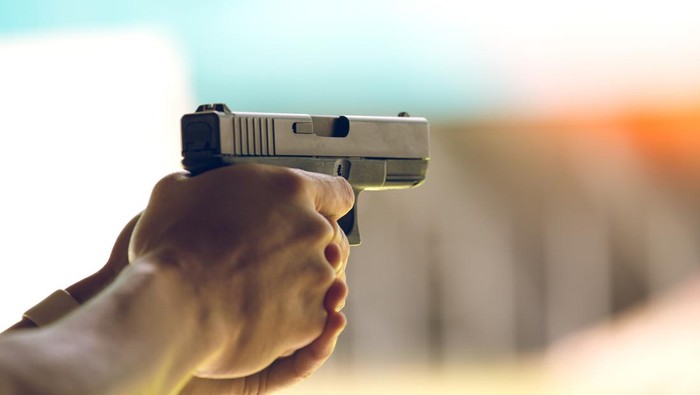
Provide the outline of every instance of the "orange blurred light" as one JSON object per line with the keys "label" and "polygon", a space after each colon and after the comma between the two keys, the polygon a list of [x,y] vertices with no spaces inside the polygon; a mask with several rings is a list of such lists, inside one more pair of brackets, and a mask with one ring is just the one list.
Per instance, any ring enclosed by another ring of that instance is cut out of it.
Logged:
{"label": "orange blurred light", "polygon": [[700,162],[700,106],[687,108],[658,110],[636,111],[623,116],[620,120],[621,129],[626,133],[631,143],[647,157],[659,163],[675,167],[692,165],[697,166]]}

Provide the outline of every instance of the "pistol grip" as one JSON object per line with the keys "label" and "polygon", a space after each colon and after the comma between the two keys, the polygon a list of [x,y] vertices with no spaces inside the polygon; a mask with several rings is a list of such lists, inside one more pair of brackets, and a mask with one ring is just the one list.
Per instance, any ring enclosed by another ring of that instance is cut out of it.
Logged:
{"label": "pistol grip", "polygon": [[346,235],[351,246],[356,246],[361,244],[361,238],[358,224],[357,205],[359,194],[362,190],[354,189],[355,197],[355,201],[353,206],[351,210],[344,216],[339,219],[338,222],[339,225]]}

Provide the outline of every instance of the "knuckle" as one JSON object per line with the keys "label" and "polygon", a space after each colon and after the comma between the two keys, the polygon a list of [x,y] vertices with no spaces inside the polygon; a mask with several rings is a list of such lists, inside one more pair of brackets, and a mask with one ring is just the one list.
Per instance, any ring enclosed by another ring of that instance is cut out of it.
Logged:
{"label": "knuckle", "polygon": [[348,259],[350,252],[350,246],[348,238],[344,231],[338,226],[337,233],[338,245],[340,249],[343,259],[346,260]]}
{"label": "knuckle", "polygon": [[152,193],[155,195],[163,194],[172,189],[177,182],[183,177],[182,173],[172,173],[162,178],[154,185]]}
{"label": "knuckle", "polygon": [[333,228],[327,220],[320,215],[311,215],[309,218],[299,230],[304,239],[317,240],[326,240],[332,237],[334,232]]}
{"label": "knuckle", "polygon": [[275,187],[276,191],[286,197],[298,197],[306,195],[309,187],[308,182],[303,176],[291,169],[285,168],[279,168],[272,178],[272,181]]}
{"label": "knuckle", "polygon": [[354,202],[355,198],[355,194],[352,186],[349,181],[342,177],[335,177],[338,184],[338,188],[340,192],[347,201],[349,201],[351,206]]}

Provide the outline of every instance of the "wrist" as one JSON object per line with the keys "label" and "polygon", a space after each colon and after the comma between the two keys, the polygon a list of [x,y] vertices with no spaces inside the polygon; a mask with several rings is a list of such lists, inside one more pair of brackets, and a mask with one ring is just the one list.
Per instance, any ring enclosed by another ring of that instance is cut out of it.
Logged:
{"label": "wrist", "polygon": [[[246,339],[245,331],[251,317],[255,315],[251,311],[246,315],[245,308],[254,305],[242,303],[245,297],[239,293],[243,289],[241,276],[230,271],[222,272],[214,267],[208,268],[201,265],[202,258],[198,259],[172,251],[135,257],[130,268],[146,265],[159,274],[158,277],[167,280],[167,287],[172,289],[184,300],[180,303],[189,303],[193,312],[187,315],[193,319],[188,324],[196,328],[195,336],[201,340],[200,346],[205,355],[191,371],[210,377],[234,377],[229,373],[245,362],[239,351],[249,345],[250,339]],[[227,285],[222,287],[224,277]]]}
{"label": "wrist", "polygon": [[[27,382],[32,384],[33,393],[170,393],[180,386],[200,365],[212,358],[218,348],[212,333],[212,315],[207,313],[187,279],[174,268],[144,259],[129,267],[104,291],[76,311],[57,323],[38,331],[31,339],[24,337],[6,337],[16,343],[18,350],[10,365],[21,371],[29,366],[35,371],[42,371],[42,380],[33,380],[27,375]],[[0,358],[0,365],[11,362]]]}
{"label": "wrist", "polygon": [[[217,337],[212,335],[214,326],[213,316],[200,301],[196,292],[182,272],[175,267],[149,257],[141,257],[128,267],[123,272],[107,289],[65,320],[56,329],[72,334],[81,333],[82,338],[91,344],[100,344],[104,346],[104,357],[114,369],[134,378],[133,385],[148,383],[154,377],[159,377],[158,384],[161,388],[148,391],[155,393],[168,393],[216,353],[220,347],[217,343]],[[130,388],[120,388],[113,393],[134,393]]]}
{"label": "wrist", "polygon": [[222,348],[222,340],[229,336],[232,328],[226,328],[218,312],[214,312],[211,303],[205,296],[205,292],[194,285],[190,274],[182,270],[183,265],[177,264],[173,261],[162,258],[146,257],[139,257],[126,269],[146,278],[148,283],[153,283],[155,291],[154,299],[159,299],[156,304],[164,306],[161,310],[165,319],[177,322],[178,331],[184,333],[186,341],[194,343],[190,345],[196,354],[202,353],[204,360],[217,351]]}

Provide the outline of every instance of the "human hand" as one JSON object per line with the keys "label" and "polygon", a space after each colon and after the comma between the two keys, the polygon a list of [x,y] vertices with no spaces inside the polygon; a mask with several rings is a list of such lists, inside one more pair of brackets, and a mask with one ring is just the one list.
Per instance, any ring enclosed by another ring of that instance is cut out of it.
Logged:
{"label": "human hand", "polygon": [[[143,260],[175,269],[192,289],[192,294],[201,306],[202,320],[210,320],[203,336],[212,342],[208,359],[197,366],[196,375],[204,377],[244,377],[259,371],[283,355],[287,355],[308,345],[322,334],[329,315],[324,306],[324,297],[344,266],[333,256],[347,257],[349,246],[336,221],[352,207],[354,195],[348,183],[341,178],[278,167],[255,165],[236,165],[210,171],[196,177],[179,174],[168,176],[156,185],[147,208],[135,228],[129,248],[129,261],[136,264]],[[338,318],[330,319],[331,334],[337,332]]]}
{"label": "human hand", "polygon": [[261,371],[246,377],[231,379],[211,379],[196,377],[192,377],[181,391],[179,395],[260,395],[277,391],[288,387],[308,377],[325,363],[333,352],[338,338],[346,324],[346,318],[339,310],[344,306],[347,295],[347,287],[342,279],[337,279],[326,294],[325,305],[328,313],[328,317],[323,333],[310,344],[297,351],[290,356],[278,359]]}

